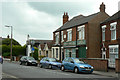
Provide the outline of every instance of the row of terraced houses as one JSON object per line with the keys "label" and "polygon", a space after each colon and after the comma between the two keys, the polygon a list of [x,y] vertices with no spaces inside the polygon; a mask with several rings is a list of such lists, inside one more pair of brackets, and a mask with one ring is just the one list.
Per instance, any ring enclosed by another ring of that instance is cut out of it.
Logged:
{"label": "row of terraced houses", "polygon": [[[111,17],[105,12],[105,8],[106,8],[104,3],[102,3],[99,8],[101,10],[98,12],[87,16],[81,15],[76,16],[69,20],[69,16],[67,12],[64,12],[63,17],[63,24],[58,29],[53,32],[53,41],[49,41],[39,45],[39,56],[42,55],[49,57],[55,58],[61,61],[65,58],[68,57],[80,58],[84,59],[88,58],[92,58],[97,59],[95,58],[107,59],[108,61],[108,66],[112,68],[114,68],[116,67],[116,63],[120,63],[120,60],[117,58],[120,58],[120,11],[119,11],[112,16]],[[116,62],[116,59],[118,59],[118,62]],[[42,54],[40,53],[43,52]],[[48,52],[49,50],[49,54]]]}

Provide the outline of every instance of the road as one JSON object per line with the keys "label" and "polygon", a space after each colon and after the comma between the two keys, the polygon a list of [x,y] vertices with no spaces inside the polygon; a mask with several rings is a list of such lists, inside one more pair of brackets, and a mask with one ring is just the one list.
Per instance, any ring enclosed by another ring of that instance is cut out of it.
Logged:
{"label": "road", "polygon": [[60,78],[59,79],[61,78],[63,80],[62,78],[72,78],[70,79],[77,78],[75,79],[83,78],[87,80],[96,80],[106,78],[104,79],[111,78],[108,80],[112,79],[110,80],[114,79],[113,80],[115,79],[112,77],[105,76],[99,75],[93,74],[95,73],[91,74],[84,74],[82,73],[76,74],[70,71],[64,71],[64,72],[58,69],[51,70],[51,69],[40,68],[38,65],[38,67],[32,66],[19,65],[19,63],[13,63],[5,61],[3,65],[2,64],[3,78],[5,80],[5,78],[8,78],[6,77],[11,78],[17,79],[22,78],[20,80],[23,79],[31,78],[32,80],[32,78],[36,79],[40,79],[41,80],[40,78],[48,78],[46,79],[55,78],[53,79],[58,78],[56,79]]}

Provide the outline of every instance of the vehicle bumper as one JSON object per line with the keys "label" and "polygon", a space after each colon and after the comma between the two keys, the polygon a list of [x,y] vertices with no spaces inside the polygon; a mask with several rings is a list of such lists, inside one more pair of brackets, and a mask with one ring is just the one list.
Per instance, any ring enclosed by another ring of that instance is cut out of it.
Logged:
{"label": "vehicle bumper", "polygon": [[79,72],[88,73],[92,73],[94,69],[90,69],[80,68],[79,66],[78,70],[79,68]]}

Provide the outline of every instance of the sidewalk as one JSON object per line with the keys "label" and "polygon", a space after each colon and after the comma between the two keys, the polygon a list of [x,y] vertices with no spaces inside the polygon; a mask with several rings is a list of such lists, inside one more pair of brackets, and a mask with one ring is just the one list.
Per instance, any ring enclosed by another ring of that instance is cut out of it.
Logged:
{"label": "sidewalk", "polygon": [[[93,74],[105,76],[118,78],[118,73],[117,73],[113,71],[106,72],[102,71],[93,71]],[[119,74],[120,76],[120,73]]]}

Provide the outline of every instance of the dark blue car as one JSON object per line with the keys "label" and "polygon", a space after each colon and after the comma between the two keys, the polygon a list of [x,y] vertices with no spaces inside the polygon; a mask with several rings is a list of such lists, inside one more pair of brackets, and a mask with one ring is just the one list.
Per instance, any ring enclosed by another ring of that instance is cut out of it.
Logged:
{"label": "dark blue car", "polygon": [[93,66],[90,65],[82,61],[81,61],[77,58],[67,58],[63,60],[61,65],[61,69],[62,71],[67,70],[71,70],[76,73],[81,72],[88,73],[92,73],[93,71]]}
{"label": "dark blue car", "polygon": [[40,68],[44,67],[47,68],[51,69],[56,67],[59,68],[61,67],[61,63],[56,60],[55,58],[50,58],[46,57],[41,60],[39,66],[40,64]]}

